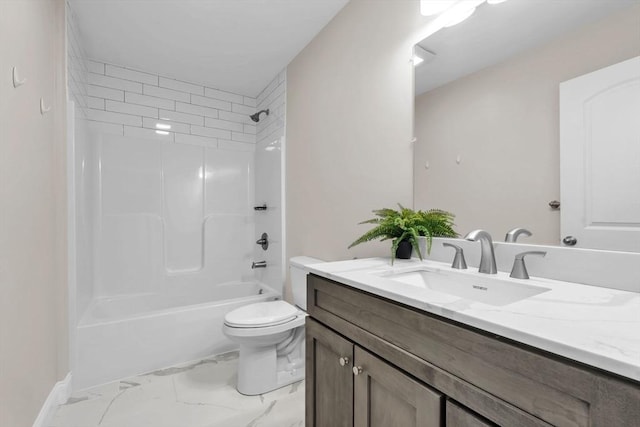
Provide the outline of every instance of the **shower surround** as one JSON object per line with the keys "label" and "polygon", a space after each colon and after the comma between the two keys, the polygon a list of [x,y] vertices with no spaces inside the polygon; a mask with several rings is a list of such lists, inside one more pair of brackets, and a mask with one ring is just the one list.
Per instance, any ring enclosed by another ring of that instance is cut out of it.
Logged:
{"label": "shower surround", "polygon": [[[256,99],[119,66],[85,60],[73,23],[69,21],[69,95],[74,104],[70,146],[74,162],[70,175],[72,186],[74,245],[72,252],[74,266],[70,289],[71,363],[75,390],[234,349],[220,330],[225,312],[247,303],[280,297],[284,278],[281,199],[282,149],[284,134],[285,75],[281,72]],[[271,243],[267,253],[254,243],[263,231],[269,232]],[[255,123],[248,117],[259,108],[270,108],[271,114]],[[267,260],[267,268],[253,271],[250,267],[252,261]],[[268,204],[267,211],[253,211],[254,204]]]}

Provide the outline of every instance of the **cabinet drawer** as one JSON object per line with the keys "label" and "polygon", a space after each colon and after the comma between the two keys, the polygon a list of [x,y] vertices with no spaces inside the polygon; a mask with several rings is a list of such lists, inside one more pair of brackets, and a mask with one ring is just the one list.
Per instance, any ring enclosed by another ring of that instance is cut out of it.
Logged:
{"label": "cabinet drawer", "polygon": [[[535,416],[528,425],[550,425],[579,427],[608,426],[640,426],[640,389],[637,383],[618,379],[538,350],[486,333],[314,275],[308,275],[308,311],[315,318],[335,328],[355,326],[411,354],[505,402]],[[425,370],[423,377],[413,372],[419,379],[442,389],[431,382],[430,373]],[[490,419],[494,419],[482,408],[471,408]],[[463,396],[451,396],[456,400],[468,405]]]}

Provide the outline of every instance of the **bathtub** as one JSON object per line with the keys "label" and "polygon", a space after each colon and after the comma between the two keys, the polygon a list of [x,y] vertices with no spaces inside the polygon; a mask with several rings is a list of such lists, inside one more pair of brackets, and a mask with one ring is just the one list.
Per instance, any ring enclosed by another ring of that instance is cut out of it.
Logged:
{"label": "bathtub", "polygon": [[139,294],[123,296],[97,298],[93,300],[82,317],[77,329],[77,344],[76,367],[73,377],[74,389],[82,389],[213,355],[238,348],[221,333],[224,316],[231,310],[250,303],[278,299],[280,294],[265,285],[255,282],[238,282],[219,285],[173,286],[157,294]]}

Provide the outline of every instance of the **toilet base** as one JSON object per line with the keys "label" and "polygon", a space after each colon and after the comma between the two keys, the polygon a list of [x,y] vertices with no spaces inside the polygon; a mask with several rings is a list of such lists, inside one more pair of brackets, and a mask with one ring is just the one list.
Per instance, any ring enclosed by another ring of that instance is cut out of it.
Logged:
{"label": "toilet base", "polygon": [[285,356],[278,356],[275,346],[260,347],[240,346],[240,353],[238,369],[237,388],[238,392],[244,395],[257,395],[272,391],[304,379],[305,369],[304,360],[304,340],[302,340],[291,353]]}

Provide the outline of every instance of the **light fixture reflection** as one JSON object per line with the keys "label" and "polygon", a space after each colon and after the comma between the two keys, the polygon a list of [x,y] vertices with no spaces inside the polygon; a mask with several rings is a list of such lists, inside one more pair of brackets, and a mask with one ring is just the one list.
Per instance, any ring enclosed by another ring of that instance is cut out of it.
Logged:
{"label": "light fixture reflection", "polygon": [[423,16],[431,16],[436,15],[444,11],[449,8],[456,3],[456,0],[421,0],[420,5],[420,11]]}
{"label": "light fixture reflection", "polygon": [[170,124],[160,123],[156,123],[155,127],[158,129],[164,130],[168,130],[171,129],[171,125]]}
{"label": "light fixture reflection", "polygon": [[161,135],[169,135],[169,132],[160,130],[156,130],[155,133]]}
{"label": "light fixture reflection", "polygon": [[451,10],[448,14],[450,18],[444,26],[447,28],[458,24],[469,18],[475,11],[476,7],[471,8],[461,8],[455,11]]}

